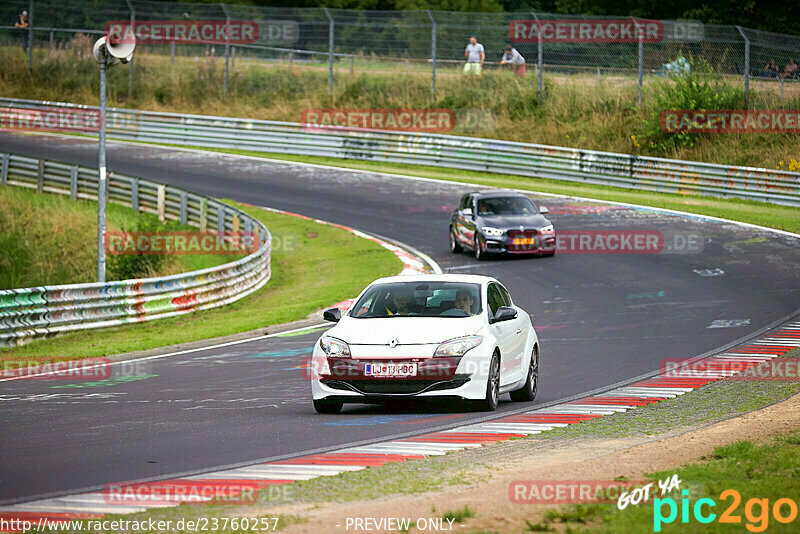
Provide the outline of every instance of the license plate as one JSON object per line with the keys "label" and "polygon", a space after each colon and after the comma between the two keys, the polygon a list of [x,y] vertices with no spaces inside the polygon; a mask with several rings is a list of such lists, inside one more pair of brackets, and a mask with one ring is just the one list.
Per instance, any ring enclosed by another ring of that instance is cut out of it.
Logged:
{"label": "license plate", "polygon": [[367,363],[364,367],[364,372],[365,376],[382,377],[400,377],[417,376],[417,363]]}
{"label": "license plate", "polygon": [[513,244],[516,245],[534,245],[535,243],[535,238],[514,238],[513,240]]}

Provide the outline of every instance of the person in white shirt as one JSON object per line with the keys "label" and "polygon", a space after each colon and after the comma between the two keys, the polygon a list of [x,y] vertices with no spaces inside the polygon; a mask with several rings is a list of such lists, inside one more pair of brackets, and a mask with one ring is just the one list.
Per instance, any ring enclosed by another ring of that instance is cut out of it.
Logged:
{"label": "person in white shirt", "polygon": [[478,42],[476,36],[470,37],[470,42],[466,47],[464,54],[467,60],[467,61],[462,72],[466,75],[474,74],[475,75],[481,75],[482,67],[485,60],[485,53],[483,45]]}
{"label": "person in white shirt", "polygon": [[514,73],[524,79],[526,75],[526,66],[524,57],[515,49],[510,45],[505,46],[505,52],[501,60],[501,65],[508,64],[513,65]]}

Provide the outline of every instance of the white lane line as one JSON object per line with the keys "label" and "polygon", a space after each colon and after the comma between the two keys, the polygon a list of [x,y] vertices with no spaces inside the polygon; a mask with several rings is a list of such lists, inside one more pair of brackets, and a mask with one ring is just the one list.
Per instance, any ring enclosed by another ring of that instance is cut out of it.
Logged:
{"label": "white lane line", "polygon": [[530,433],[550,430],[556,427],[550,424],[530,423],[521,423],[488,423],[474,426],[476,427],[473,427],[485,430],[504,431],[511,433]]}
{"label": "white lane line", "polygon": [[0,508],[0,512],[35,512],[80,513],[95,513],[112,512],[122,514],[136,513],[146,511],[148,507],[138,506],[116,505],[109,505],[102,507],[97,504],[91,504],[84,506],[77,504],[64,504],[58,503],[56,499],[50,499],[45,501],[37,501]]}

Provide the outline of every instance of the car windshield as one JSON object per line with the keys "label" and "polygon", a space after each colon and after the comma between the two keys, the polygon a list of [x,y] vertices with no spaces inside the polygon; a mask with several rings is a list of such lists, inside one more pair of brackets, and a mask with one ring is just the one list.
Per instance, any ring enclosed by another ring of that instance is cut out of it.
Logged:
{"label": "car windshield", "polygon": [[496,197],[481,199],[478,202],[478,214],[482,216],[505,215],[533,215],[538,213],[537,208],[530,199],[520,196],[514,196],[510,197]]}
{"label": "car windshield", "polygon": [[472,283],[434,281],[436,282],[402,282],[379,284],[370,287],[351,309],[350,316],[357,318],[385,318],[402,316],[461,318],[480,314],[482,310],[480,285]]}

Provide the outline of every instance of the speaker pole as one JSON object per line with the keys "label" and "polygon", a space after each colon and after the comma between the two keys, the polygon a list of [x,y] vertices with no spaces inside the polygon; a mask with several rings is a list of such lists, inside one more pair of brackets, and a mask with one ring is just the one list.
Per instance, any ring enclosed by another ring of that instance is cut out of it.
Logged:
{"label": "speaker pole", "polygon": [[100,69],[100,120],[98,162],[99,175],[98,186],[98,216],[97,239],[97,282],[106,282],[105,234],[106,230],[106,203],[107,181],[106,158],[106,73],[108,60],[104,59],[99,65]]}

